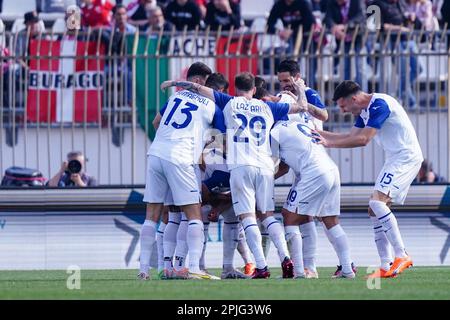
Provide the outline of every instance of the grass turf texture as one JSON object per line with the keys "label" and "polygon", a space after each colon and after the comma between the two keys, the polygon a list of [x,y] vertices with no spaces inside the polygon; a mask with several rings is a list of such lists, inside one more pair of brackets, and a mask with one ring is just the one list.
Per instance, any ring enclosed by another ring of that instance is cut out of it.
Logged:
{"label": "grass turf texture", "polygon": [[[81,270],[81,290],[67,290],[66,282],[69,275],[64,271],[0,271],[0,299],[182,299],[255,299],[273,300],[278,299],[369,299],[450,299],[450,267],[416,267],[407,270],[395,279],[381,279],[381,290],[368,290],[367,282],[364,278],[366,268],[361,267],[356,279],[352,280],[344,279],[329,279],[334,268],[318,268],[320,279],[276,279],[281,273],[280,269],[272,268],[272,278],[267,280],[226,280],[216,281],[194,280],[156,280],[156,272],[153,272],[153,280],[145,281],[136,280],[137,270]],[[212,274],[220,275],[219,270],[215,269]]]}

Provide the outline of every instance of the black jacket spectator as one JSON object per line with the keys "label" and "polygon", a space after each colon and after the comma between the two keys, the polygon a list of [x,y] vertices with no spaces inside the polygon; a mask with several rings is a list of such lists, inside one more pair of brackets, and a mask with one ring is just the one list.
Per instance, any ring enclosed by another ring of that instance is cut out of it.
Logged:
{"label": "black jacket spectator", "polygon": [[443,4],[441,8],[442,21],[443,23],[447,22],[448,26],[449,29],[450,25],[450,0],[444,0]]}
{"label": "black jacket spectator", "polygon": [[[447,28],[449,28],[450,26],[450,0],[444,0],[443,4],[441,8],[442,22],[443,24],[447,23]],[[450,34],[448,34],[447,37],[447,48],[450,48]]]}
{"label": "black jacket spectator", "polygon": [[315,19],[313,15],[311,6],[309,2],[305,0],[281,0],[276,2],[272,8],[267,22],[268,28],[268,32],[272,34],[275,33],[275,26],[278,19],[281,19],[285,28],[286,28],[290,25],[292,30],[294,31],[294,39],[301,24],[305,32],[310,31],[312,26],[315,22]]}
{"label": "black jacket spectator", "polygon": [[210,26],[211,30],[217,30],[221,24],[223,30],[230,30],[233,25],[235,30],[240,27],[241,21],[240,6],[230,1],[229,3],[232,13],[230,14],[218,8],[214,5],[214,1],[210,1],[206,6],[207,10],[205,21],[206,25]]}
{"label": "black jacket spectator", "polygon": [[371,3],[380,7],[381,13],[381,27],[384,28],[384,23],[395,25],[402,25],[406,26],[408,20],[407,20],[405,15],[406,9],[406,4],[400,0],[376,0]]}
{"label": "black jacket spectator", "polygon": [[[175,25],[177,30],[183,30],[186,25],[188,30],[193,30],[196,26],[200,24],[201,19],[201,15],[199,7],[194,3],[190,1],[182,0],[175,0],[167,5],[165,12],[165,16],[166,20]],[[180,3],[185,3],[182,5],[178,4]]]}
{"label": "black jacket spectator", "polygon": [[[385,31],[385,24],[388,24],[396,26],[407,26],[408,20],[405,15],[406,9],[406,4],[400,0],[376,0],[371,4],[379,6],[380,10],[380,17],[381,29]],[[395,42],[396,36],[396,32],[392,32],[391,40]],[[407,39],[407,35],[402,35],[400,40],[404,41]]]}
{"label": "black jacket spectator", "polygon": [[328,28],[332,28],[336,24],[347,24],[349,29],[356,27],[356,25],[362,26],[366,20],[365,15],[362,8],[360,0],[349,0],[350,4],[346,21],[345,22],[341,12],[341,5],[339,5],[338,0],[329,0],[327,4],[327,9],[326,14],[324,19],[325,23]]}

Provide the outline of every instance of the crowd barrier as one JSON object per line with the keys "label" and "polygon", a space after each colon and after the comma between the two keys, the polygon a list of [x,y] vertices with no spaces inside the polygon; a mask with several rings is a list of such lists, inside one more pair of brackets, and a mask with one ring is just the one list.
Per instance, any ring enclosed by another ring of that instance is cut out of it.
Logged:
{"label": "crowd barrier", "polygon": [[[215,71],[222,72],[231,81],[230,93],[234,93],[233,78],[239,72],[248,71],[266,78],[271,93],[279,90],[276,74],[277,63],[288,57],[299,60],[302,75],[310,86],[318,90],[329,112],[329,119],[325,124],[326,129],[334,131],[349,130],[353,123],[353,116],[341,114],[331,100],[334,88],[345,76],[345,58],[351,59],[348,74],[351,79],[359,79],[364,90],[390,93],[401,101],[415,126],[425,157],[433,162],[435,170],[446,178],[450,177],[449,146],[450,137],[449,90],[448,79],[450,64],[447,27],[437,33],[421,30],[398,34],[356,29],[346,30],[353,41],[347,43],[336,41],[324,28],[320,34],[310,34],[300,31],[292,42],[282,42],[278,35],[270,35],[255,22],[247,31],[220,31],[201,30],[178,32],[147,32],[125,35],[106,30],[89,30],[84,33],[56,32],[33,34],[23,31],[0,33],[0,46],[9,50],[0,50],[3,75],[0,80],[0,172],[13,165],[36,168],[49,178],[56,173],[67,152],[80,149],[89,158],[87,169],[103,185],[143,184],[146,152],[155,134],[151,122],[171,92],[159,91],[159,84],[166,79],[183,79],[190,64],[196,61],[204,61]],[[366,183],[374,181],[383,162],[383,153],[372,143],[363,150],[330,150],[330,154],[341,170],[342,181],[346,183]],[[411,105],[410,96],[415,98],[417,104]],[[288,183],[290,178],[284,178],[280,183]]]}

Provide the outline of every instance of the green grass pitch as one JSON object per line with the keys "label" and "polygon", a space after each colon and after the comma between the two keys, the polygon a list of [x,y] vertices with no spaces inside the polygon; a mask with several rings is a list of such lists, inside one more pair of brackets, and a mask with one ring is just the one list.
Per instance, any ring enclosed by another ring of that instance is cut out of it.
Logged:
{"label": "green grass pitch", "polygon": [[[77,290],[69,290],[66,285],[69,274],[64,271],[0,271],[0,299],[166,299],[189,299],[223,299],[268,299],[272,300],[281,299],[285,300],[292,299],[364,299],[368,300],[377,299],[450,299],[450,266],[443,267],[416,267],[407,270],[397,278],[391,279],[382,279],[380,283],[380,289],[368,289],[367,282],[364,278],[366,268],[360,267],[357,278],[352,280],[344,279],[329,279],[334,268],[319,268],[320,279],[303,279],[297,280],[276,278],[280,275],[280,269],[272,268],[272,278],[267,280],[226,280],[216,281],[194,280],[156,280],[154,271],[154,279],[147,281],[138,281],[136,278],[137,270],[81,270],[81,288]],[[219,276],[219,270],[215,269],[211,272]]]}

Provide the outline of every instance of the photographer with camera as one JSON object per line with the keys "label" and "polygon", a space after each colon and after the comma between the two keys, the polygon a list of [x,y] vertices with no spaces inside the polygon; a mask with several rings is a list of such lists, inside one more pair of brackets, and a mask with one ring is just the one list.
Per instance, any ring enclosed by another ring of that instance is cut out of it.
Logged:
{"label": "photographer with camera", "polygon": [[67,161],[63,162],[60,169],[56,175],[49,180],[47,185],[51,187],[66,187],[70,186],[83,187],[87,187],[96,186],[97,184],[96,180],[91,176],[87,175],[84,171],[85,163],[85,158],[82,152],[76,151],[72,151],[67,154]]}

